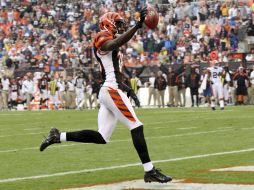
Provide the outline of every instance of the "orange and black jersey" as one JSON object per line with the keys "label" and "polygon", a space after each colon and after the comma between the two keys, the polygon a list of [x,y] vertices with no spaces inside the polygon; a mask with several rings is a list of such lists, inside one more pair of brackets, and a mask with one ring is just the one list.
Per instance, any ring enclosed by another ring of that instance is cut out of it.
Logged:
{"label": "orange and black jersey", "polygon": [[95,37],[94,44],[94,52],[95,56],[101,67],[102,76],[103,82],[103,86],[105,86],[113,88],[119,88],[123,90],[128,92],[129,91],[128,86],[124,84],[124,75],[121,73],[120,68],[121,67],[120,60],[120,54],[118,49],[111,51],[101,51],[100,49],[103,43],[107,42],[106,41],[114,39],[114,36],[110,33],[106,31],[103,31],[98,33]]}

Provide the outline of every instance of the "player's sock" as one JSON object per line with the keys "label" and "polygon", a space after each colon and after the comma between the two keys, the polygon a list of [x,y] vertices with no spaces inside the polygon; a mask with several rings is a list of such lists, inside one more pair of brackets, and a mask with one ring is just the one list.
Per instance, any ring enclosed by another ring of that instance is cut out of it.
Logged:
{"label": "player's sock", "polygon": [[[102,144],[106,144],[106,142],[100,133],[96,131],[90,130],[83,130],[81,131],[77,131],[73,132],[61,133],[60,138],[60,140],[63,139],[63,140],[66,139],[66,141],[72,141],[76,142],[91,143]],[[66,137],[65,138],[65,133],[66,135]]]}
{"label": "player's sock", "polygon": [[60,135],[60,140],[61,142],[65,142],[66,140],[66,132],[61,132]]}
{"label": "player's sock", "polygon": [[147,162],[149,163],[144,163],[143,165],[145,173],[146,172],[147,172],[151,171],[154,167],[152,163],[153,162]]}
{"label": "player's sock", "polygon": [[220,106],[220,108],[224,108],[224,100],[220,100],[219,102]]}
{"label": "player's sock", "polygon": [[146,143],[144,136],[143,130],[143,126],[140,126],[132,130],[131,131],[132,138],[134,146],[136,150],[143,165],[145,171],[150,171],[153,167],[153,166],[150,159]]}
{"label": "player's sock", "polygon": [[211,103],[211,108],[214,109],[215,109],[215,101],[212,100]]}

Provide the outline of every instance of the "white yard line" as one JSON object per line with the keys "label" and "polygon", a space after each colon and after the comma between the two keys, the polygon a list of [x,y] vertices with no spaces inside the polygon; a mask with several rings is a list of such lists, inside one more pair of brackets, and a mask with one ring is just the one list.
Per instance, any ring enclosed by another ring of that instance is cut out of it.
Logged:
{"label": "white yard line", "polygon": [[17,136],[23,136],[32,135],[45,134],[45,132],[35,132],[37,133],[33,132],[35,133],[25,133],[21,134],[7,135],[1,135],[0,138],[12,137]]}
{"label": "white yard line", "polygon": [[187,127],[185,128],[176,128],[179,130],[186,130],[195,129],[199,127]]}
{"label": "white yard line", "polygon": [[18,114],[12,113],[14,114],[0,114],[0,116],[22,116],[26,114]]}
{"label": "white yard line", "polygon": [[[223,129],[232,129],[234,127],[223,127]],[[241,129],[243,129],[242,127]]]}
{"label": "white yard line", "polygon": [[216,169],[212,169],[208,171],[217,172],[223,172],[228,171],[235,172],[233,171],[242,172],[254,172],[254,166],[233,166],[235,167],[222,168]]}
{"label": "white yard line", "polygon": [[[64,176],[68,175],[72,175],[76,174],[92,172],[110,170],[124,168],[137,166],[142,165],[139,163],[129,163],[131,164],[119,165],[115,166],[105,167],[90,169],[77,170],[71,171],[61,172],[49,174],[45,174],[33,176],[21,177],[14,178],[0,179],[0,183],[6,183],[19,181],[30,180],[45,178],[52,177]],[[152,162],[155,163],[160,163],[171,162],[187,160],[199,158],[204,158],[213,156],[217,156],[233,154],[244,153],[249,152],[253,152],[254,150],[254,148],[250,148],[248,149],[236,150],[230,151],[213,153],[209,154],[204,154],[191,156],[175,158],[163,160],[157,160]]]}
{"label": "white yard line", "polygon": [[[48,132],[31,132],[29,133],[23,133],[19,134],[5,135],[0,135],[0,138],[10,137],[19,136],[34,135],[42,134],[47,135]],[[71,129],[74,131],[82,130],[84,129]],[[41,131],[41,128],[35,128],[35,130],[39,130],[40,129]],[[31,129],[29,129],[30,130],[32,131],[32,127]],[[61,130],[64,131],[66,130]],[[27,130],[28,131],[28,128]]]}
{"label": "white yard line", "polygon": [[27,128],[22,130],[27,131],[42,130],[41,129],[43,128]]}
{"label": "white yard line", "polygon": [[[0,113],[0,116],[19,116],[28,115],[25,113],[17,113],[13,112],[11,113]],[[40,115],[43,113],[37,112],[28,112],[36,115]]]}

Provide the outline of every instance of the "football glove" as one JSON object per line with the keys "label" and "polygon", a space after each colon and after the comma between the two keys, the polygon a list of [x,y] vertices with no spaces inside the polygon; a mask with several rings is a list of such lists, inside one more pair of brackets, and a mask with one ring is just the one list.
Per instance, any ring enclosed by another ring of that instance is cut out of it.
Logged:
{"label": "football glove", "polygon": [[136,27],[141,28],[142,28],[144,21],[148,12],[146,5],[139,13],[140,13],[140,20],[136,23]]}
{"label": "football glove", "polygon": [[135,91],[131,90],[127,93],[127,96],[132,98],[134,101],[136,106],[138,107],[142,106],[140,104],[140,102],[138,98],[134,92]]}

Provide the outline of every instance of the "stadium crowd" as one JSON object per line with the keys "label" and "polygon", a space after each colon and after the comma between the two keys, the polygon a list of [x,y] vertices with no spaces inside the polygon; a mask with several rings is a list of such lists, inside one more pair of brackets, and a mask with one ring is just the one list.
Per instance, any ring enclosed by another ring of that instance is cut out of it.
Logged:
{"label": "stadium crowd", "polygon": [[[1,0],[0,11],[0,59],[1,79],[0,88],[1,92],[0,99],[0,109],[7,110],[11,108],[16,108],[18,104],[24,104],[27,109],[57,109],[61,108],[70,109],[77,109],[97,107],[97,95],[101,81],[98,74],[99,66],[94,60],[93,53],[93,37],[99,31],[98,24],[100,15],[109,11],[119,12],[125,19],[128,27],[133,26],[139,17],[138,10],[146,4],[145,0],[136,0],[132,1],[124,0],[99,0],[95,1],[85,0],[61,0],[52,1],[42,0],[29,0],[17,1]],[[170,1],[166,4],[156,4],[160,20],[156,30],[150,30],[146,28],[138,33],[125,47],[121,49],[121,53],[125,55],[122,63],[125,69],[125,73],[136,93],[145,84],[149,86],[149,106],[151,95],[155,97],[154,106],[165,106],[164,97],[166,87],[168,87],[169,99],[168,106],[185,106],[185,92],[187,87],[191,88],[192,106],[199,105],[200,99],[198,95],[204,93],[198,90],[202,82],[203,69],[198,68],[200,64],[213,62],[226,63],[230,61],[254,62],[254,53],[253,49],[254,39],[253,34],[254,26],[254,2],[238,4],[238,1],[197,1],[193,2],[187,1]],[[245,68],[240,67],[237,71],[231,69],[230,65],[224,68],[225,76],[229,76],[226,83],[231,100],[225,100],[234,104],[239,100],[235,98],[235,90],[239,73],[245,76],[244,83],[248,89],[248,97],[238,103],[254,104],[254,76],[253,69],[242,64]],[[146,66],[152,71],[153,66],[157,67],[160,71],[149,72],[149,82],[139,79]],[[174,69],[173,65],[182,65],[179,70]],[[197,98],[195,102],[193,98],[195,94]],[[189,65],[190,73],[186,72]]]}

